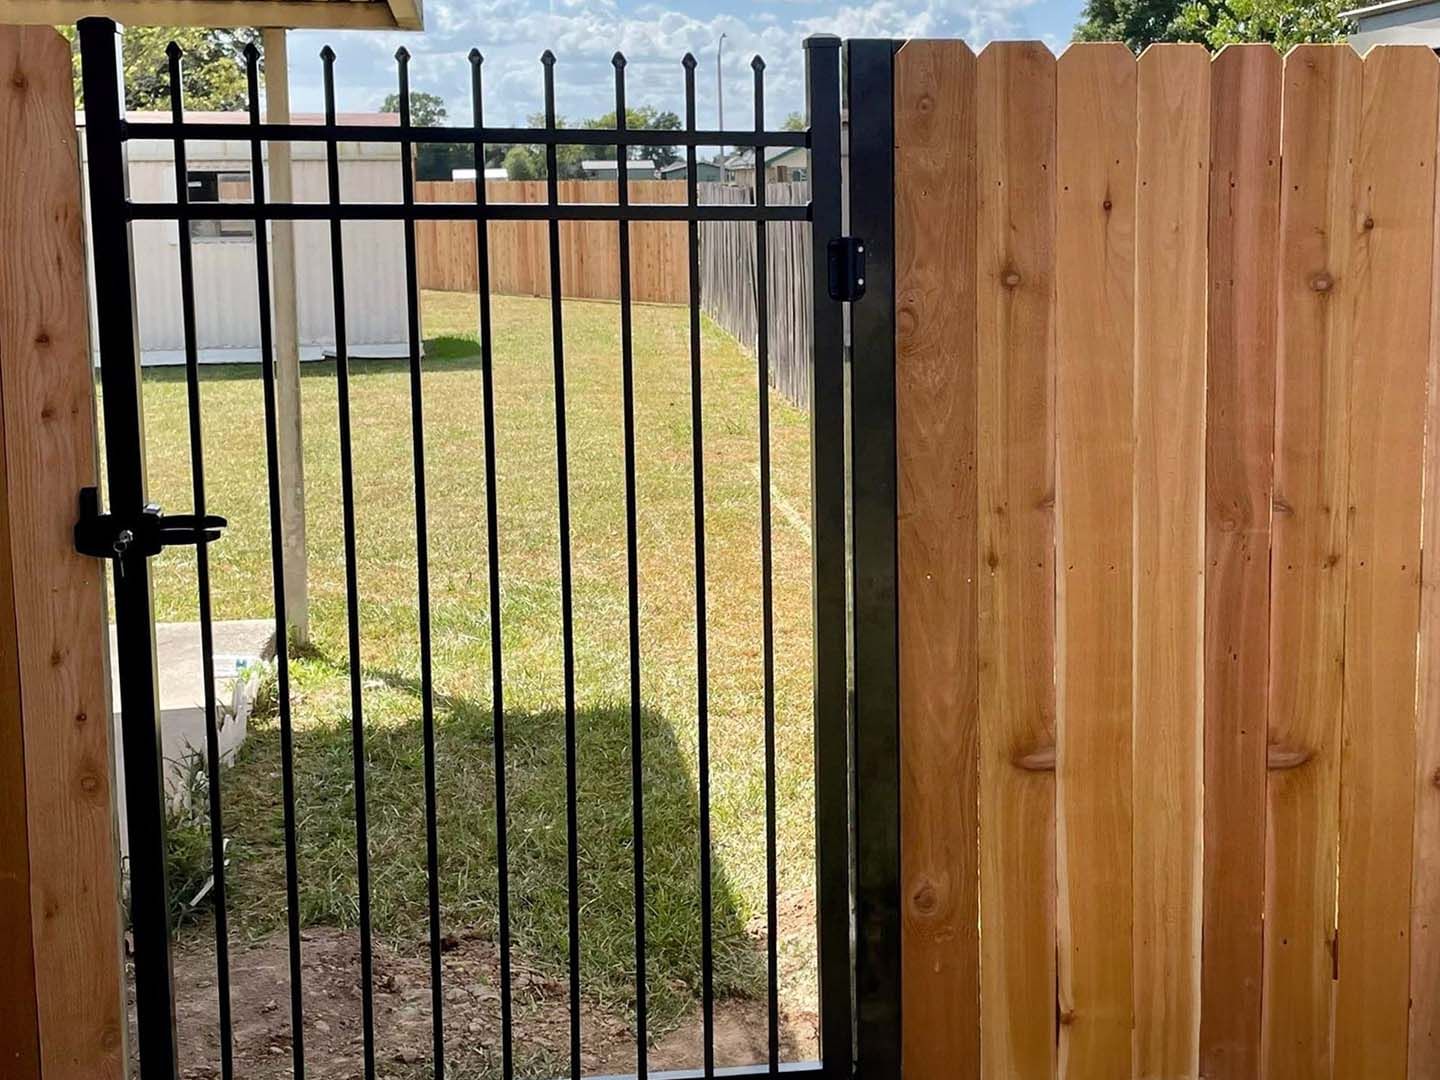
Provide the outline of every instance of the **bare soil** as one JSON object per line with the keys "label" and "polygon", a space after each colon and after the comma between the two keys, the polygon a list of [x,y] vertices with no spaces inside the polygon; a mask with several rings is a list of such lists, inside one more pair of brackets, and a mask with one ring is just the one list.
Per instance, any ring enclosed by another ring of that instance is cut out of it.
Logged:
{"label": "bare soil", "polygon": [[[314,927],[302,933],[302,977],[306,1076],[315,1080],[346,1080],[364,1075],[358,933]],[[231,959],[235,1075],[255,1080],[276,1080],[293,1075],[287,937],[281,932],[251,944],[232,946]],[[500,1014],[498,948],[486,938],[446,938],[442,946],[446,1075],[457,1080],[478,1080],[500,1075]],[[428,954],[407,955],[377,942],[372,956],[377,1077],[410,1080],[433,1076],[430,972]],[[569,1073],[568,986],[525,967],[517,959],[512,965],[516,1076],[553,1077]],[[180,1074],[184,1080],[220,1078],[215,952],[203,935],[190,935],[177,946],[175,958]],[[630,1018],[582,1001],[582,1065],[585,1075],[635,1072],[635,1038]],[[767,1057],[766,1012],[764,1001],[728,999],[715,1003],[716,1062],[719,1066],[762,1063]],[[651,1070],[698,1067],[701,1061],[702,1021],[699,1011],[653,1045],[648,1058]],[[819,1025],[814,1010],[781,1005],[781,1060],[805,1060],[815,1056]]]}

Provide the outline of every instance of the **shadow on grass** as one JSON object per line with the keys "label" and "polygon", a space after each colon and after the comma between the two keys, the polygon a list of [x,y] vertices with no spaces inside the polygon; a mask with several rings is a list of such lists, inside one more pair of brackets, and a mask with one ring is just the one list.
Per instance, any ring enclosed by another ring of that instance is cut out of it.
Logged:
{"label": "shadow on grass", "polygon": [[[630,708],[621,703],[584,708],[576,716],[581,981],[588,1001],[625,1017],[633,1011],[635,980]],[[693,1011],[701,996],[701,927],[699,813],[694,782],[670,721],[647,710],[641,715],[645,843],[647,983],[651,1036],[658,1037]],[[565,994],[569,949],[566,745],[563,711],[505,713],[511,935],[517,963],[545,977],[555,993]],[[366,669],[365,741],[372,912],[375,935],[403,950],[422,952],[428,943],[426,820],[418,682],[406,675]],[[435,693],[435,741],[442,931],[446,936],[496,938],[498,921],[493,718],[488,703]],[[359,917],[355,848],[355,788],[351,729],[347,717],[308,717],[304,699],[318,679],[345,680],[346,666],[312,651],[303,661],[309,670],[295,709],[294,741],[300,908],[303,925],[354,928]],[[257,722],[222,784],[226,831],[230,838],[229,907],[236,938],[263,936],[284,927],[284,837],[278,725],[268,718]],[[762,954],[746,933],[747,914],[718,858],[712,858],[712,920],[716,995],[752,998],[764,993]]]}

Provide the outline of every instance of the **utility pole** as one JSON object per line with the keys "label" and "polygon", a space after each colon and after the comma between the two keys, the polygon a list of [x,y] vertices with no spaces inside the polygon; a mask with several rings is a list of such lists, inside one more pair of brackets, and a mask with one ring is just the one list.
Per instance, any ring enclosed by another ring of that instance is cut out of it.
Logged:
{"label": "utility pole", "polygon": [[[717,42],[716,71],[718,112],[718,129],[724,130],[722,65],[723,43],[727,35],[723,31]],[[723,144],[719,149],[721,165],[721,179],[724,181],[726,149]]]}

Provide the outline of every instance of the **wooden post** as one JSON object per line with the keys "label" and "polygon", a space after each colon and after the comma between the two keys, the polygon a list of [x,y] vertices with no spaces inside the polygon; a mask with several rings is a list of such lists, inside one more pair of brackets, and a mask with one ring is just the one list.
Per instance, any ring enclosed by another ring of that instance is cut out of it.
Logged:
{"label": "wooden post", "polygon": [[119,913],[102,564],[74,553],[72,535],[79,489],[97,484],[93,383],[88,336],[82,201],[72,94],[70,45],[51,27],[0,27],[0,278],[0,980],[0,1075],[18,1080],[122,1077],[124,1016],[119,943]]}
{"label": "wooden post", "polygon": [[[309,641],[308,582],[298,331],[298,316],[294,226],[290,220],[276,220],[271,224],[274,320],[277,378],[279,460],[281,485],[281,516],[285,565],[285,590],[287,614],[293,635],[300,644]],[[282,124],[290,122],[286,29],[264,28],[263,35],[267,121]],[[269,144],[269,189],[274,202],[293,202],[293,185],[290,142],[277,141]]]}

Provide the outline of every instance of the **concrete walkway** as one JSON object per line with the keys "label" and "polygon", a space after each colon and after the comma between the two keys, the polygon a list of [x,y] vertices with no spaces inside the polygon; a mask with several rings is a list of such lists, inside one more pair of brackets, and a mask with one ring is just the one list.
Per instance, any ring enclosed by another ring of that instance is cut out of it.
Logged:
{"label": "concrete walkway", "polygon": [[[191,764],[206,762],[205,682],[198,622],[157,624],[156,638],[162,754],[165,760],[165,790],[174,805],[181,806],[190,794],[186,779]],[[274,623],[269,620],[238,620],[213,623],[214,660],[218,739],[222,762],[231,761],[244,739],[250,710],[262,665],[273,657]],[[110,626],[111,669],[117,800],[122,854],[128,851],[128,836],[118,673],[116,663],[116,627]]]}

